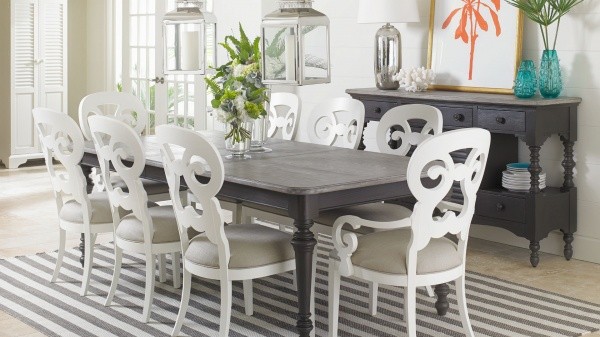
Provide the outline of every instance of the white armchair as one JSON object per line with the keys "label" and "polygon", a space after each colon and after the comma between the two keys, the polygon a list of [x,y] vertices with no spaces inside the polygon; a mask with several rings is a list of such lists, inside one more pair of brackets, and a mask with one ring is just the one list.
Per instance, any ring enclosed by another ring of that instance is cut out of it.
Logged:
{"label": "white armchair", "polygon": [[[416,337],[416,288],[456,281],[458,305],[464,331],[467,336],[474,336],[468,317],[465,294],[465,265],[468,234],[475,208],[476,194],[484,174],[490,143],[490,133],[482,129],[472,128],[452,131],[424,140],[414,152],[408,167],[408,185],[417,202],[410,217],[399,221],[385,222],[370,221],[354,216],[344,216],[337,219],[333,229],[334,249],[330,256],[329,279],[329,337],[337,336],[339,311],[340,276],[354,277],[372,282],[404,287],[404,315],[409,337]],[[432,216],[456,181],[460,183],[464,199],[463,205],[443,204],[443,216]],[[364,226],[386,230],[358,237],[355,233],[342,232],[342,227],[348,224],[354,229]],[[465,163],[454,163],[451,152],[466,149],[470,151]],[[431,181],[439,181],[435,187],[430,188],[423,186],[422,175],[424,170]],[[458,236],[458,244],[444,237],[448,233]]]}

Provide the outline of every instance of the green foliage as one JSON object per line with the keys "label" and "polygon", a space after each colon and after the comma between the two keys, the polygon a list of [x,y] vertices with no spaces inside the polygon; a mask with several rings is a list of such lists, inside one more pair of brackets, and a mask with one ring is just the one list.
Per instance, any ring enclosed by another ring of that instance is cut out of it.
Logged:
{"label": "green foliage", "polygon": [[548,26],[556,22],[557,25],[552,49],[555,49],[558,32],[560,24],[560,19],[574,7],[584,0],[504,0],[509,4],[523,11],[527,17],[538,24],[540,28],[545,48],[548,50],[550,45],[549,42]]}
{"label": "green foliage", "polygon": [[251,43],[240,23],[239,28],[239,38],[234,36],[226,36],[223,43],[219,43],[228,53],[230,61],[217,68],[214,76],[205,78],[208,88],[214,97],[210,104],[216,111],[219,120],[224,123],[229,123],[233,129],[224,138],[233,138],[234,142],[240,142],[250,137],[250,133],[241,127],[242,123],[249,118],[255,119],[266,115],[265,103],[269,100],[267,89],[262,82],[261,67],[260,37],[256,37]]}

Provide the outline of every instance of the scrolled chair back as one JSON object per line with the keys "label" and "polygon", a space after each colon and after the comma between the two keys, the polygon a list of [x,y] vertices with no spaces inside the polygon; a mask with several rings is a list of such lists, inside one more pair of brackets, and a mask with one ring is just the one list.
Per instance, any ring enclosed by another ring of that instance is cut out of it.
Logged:
{"label": "scrolled chair back", "polygon": [[[144,242],[152,242],[153,228],[152,219],[148,212],[148,197],[140,178],[146,163],[143,145],[137,132],[125,123],[111,117],[103,116],[90,116],[89,121],[90,129],[100,166],[103,181],[107,182],[106,187],[114,217],[118,214],[118,207],[130,212],[144,224]],[[119,181],[114,177],[118,175],[126,185],[126,189],[109,182]],[[110,167],[114,168],[113,172]]]}
{"label": "scrolled chair back", "polygon": [[[294,137],[296,132],[300,110],[300,101],[298,96],[292,93],[281,92],[277,93],[272,93],[270,99],[268,117],[268,126],[267,137],[274,137],[280,129],[281,138],[285,140],[292,140]],[[283,116],[278,113],[278,107],[287,107],[288,109]]]}
{"label": "scrolled chair back", "polygon": [[[216,147],[208,140],[197,132],[172,125],[160,125],[156,131],[170,192],[178,224],[183,251],[186,252],[189,243],[188,228],[193,228],[196,232],[205,233],[210,242],[216,245],[219,255],[219,265],[227,269],[230,257],[229,244],[224,231],[224,220],[220,204],[216,196],[224,183],[224,168],[222,159]],[[195,197],[202,211],[198,211],[195,207],[183,203],[179,193],[182,181]]]}
{"label": "scrolled chair back", "polygon": [[[446,132],[426,139],[416,148],[409,162],[407,170],[407,183],[412,194],[417,200],[410,218],[387,222],[368,221],[352,215],[344,216],[337,219],[334,225],[334,245],[340,259],[340,274],[346,276],[354,275],[354,268],[351,257],[358,247],[358,238],[354,232],[342,233],[342,226],[347,223],[357,229],[366,223],[370,227],[388,230],[407,227],[411,228],[411,239],[406,251],[408,275],[416,275],[417,265],[417,253],[428,245],[431,239],[440,238],[449,233],[458,236],[457,252],[462,256],[463,268],[466,255],[466,247],[470,226],[475,210],[476,194],[480,186],[485,169],[489,151],[491,137],[489,131],[477,127]],[[444,201],[455,182],[459,182],[464,200],[462,204]],[[465,149],[469,155],[464,163],[455,163],[451,153]]]}
{"label": "scrolled chair back", "polygon": [[357,149],[359,145],[362,132],[364,126],[365,110],[363,103],[355,99],[344,97],[338,97],[321,103],[314,108],[308,120],[308,138],[312,143],[353,149]]}
{"label": "scrolled chair back", "polygon": [[86,139],[92,140],[88,118],[93,115],[110,116],[125,123],[134,129],[137,134],[142,134],[146,127],[148,122],[148,113],[143,104],[137,97],[130,93],[122,92],[97,92],[85,96],[81,101],[79,107],[79,119],[82,131]]}
{"label": "scrolled chair back", "polygon": [[[87,182],[80,165],[84,152],[84,138],[76,122],[71,117],[64,113],[45,108],[35,108],[32,112],[47,167],[51,180],[59,211],[63,204],[63,198],[73,199],[83,207],[84,219],[90,219],[91,207],[87,192]],[[62,164],[64,169],[56,169],[53,158]]]}
{"label": "scrolled chair back", "polygon": [[[408,185],[412,195],[417,199],[411,218],[412,239],[407,251],[407,265],[410,273],[416,273],[417,252],[426,247],[432,238],[440,238],[449,233],[458,236],[458,251],[462,256],[464,265],[468,236],[471,223],[475,210],[477,195],[485,170],[489,151],[491,137],[489,131],[477,128],[470,128],[450,131],[427,139],[417,147],[411,158],[408,168]],[[450,203],[443,202],[455,182],[459,182],[464,200],[462,204]],[[450,154],[460,150],[469,151],[465,163],[456,163]],[[421,178],[423,173],[433,182],[434,187],[425,186]],[[441,207],[442,214],[433,216],[438,208],[445,203],[448,207]]]}
{"label": "scrolled chair back", "polygon": [[[431,136],[442,133],[443,123],[443,118],[440,110],[432,106],[420,104],[409,104],[395,107],[386,112],[377,125],[376,140],[377,147],[379,152],[384,153],[406,156],[413,147],[418,145]],[[420,131],[414,131],[414,125],[412,128],[410,121],[424,121],[425,123]],[[397,148],[393,148],[390,144],[390,140],[396,143]]]}

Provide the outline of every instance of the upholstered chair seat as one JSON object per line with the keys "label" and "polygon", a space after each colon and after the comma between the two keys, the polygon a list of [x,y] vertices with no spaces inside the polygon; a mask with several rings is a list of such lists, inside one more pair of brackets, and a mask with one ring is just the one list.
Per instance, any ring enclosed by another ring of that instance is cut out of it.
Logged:
{"label": "upholstered chair seat", "polygon": [[[173,207],[169,205],[169,206],[150,207],[148,211],[152,219],[154,232],[152,243],[158,243],[179,242],[179,234],[174,212]],[[122,218],[116,230],[117,237],[124,240],[143,243],[144,241],[144,227],[142,222],[132,214],[129,214]]]}
{"label": "upholstered chair seat", "polygon": [[[88,195],[91,206],[91,213],[90,224],[99,224],[112,223],[112,217],[108,195],[104,192],[100,192],[98,193],[93,193]],[[74,200],[69,200],[62,207],[59,214],[60,219],[66,221],[74,223],[83,223],[83,213],[81,204]]]}
{"label": "upholstered chair seat", "polygon": [[[355,266],[383,273],[399,275],[407,275],[406,258],[407,247],[409,246],[411,237],[411,229],[397,229],[369,234],[358,237],[358,248],[351,257],[352,263]],[[426,247],[418,253],[417,260],[417,275],[447,271],[461,265],[462,263],[461,253],[458,252],[456,244],[446,237],[432,239]]]}
{"label": "upholstered chair seat", "polygon": [[[229,269],[251,268],[263,266],[282,262],[295,259],[294,251],[290,243],[291,239],[291,235],[276,229],[271,228],[256,224],[241,224],[239,225],[232,225],[224,227],[225,234],[229,242],[231,257],[229,264]],[[219,259],[218,252],[205,234],[199,234],[190,241],[188,249],[185,254],[185,260],[193,263],[199,265],[212,268],[219,268]]]}

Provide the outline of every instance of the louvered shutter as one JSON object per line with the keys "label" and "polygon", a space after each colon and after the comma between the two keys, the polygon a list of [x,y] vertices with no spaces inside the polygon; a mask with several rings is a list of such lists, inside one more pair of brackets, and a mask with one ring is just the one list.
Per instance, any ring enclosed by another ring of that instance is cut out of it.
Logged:
{"label": "louvered shutter", "polygon": [[36,0],[20,0],[12,2],[12,15],[11,41],[12,57],[11,76],[13,85],[11,99],[11,108],[13,112],[11,122],[12,154],[23,154],[32,152],[37,146],[37,138],[33,129],[32,110],[38,103],[36,85],[38,74],[36,63],[37,50],[36,41],[38,25],[36,20],[38,9]]}
{"label": "louvered shutter", "polygon": [[67,52],[66,48],[67,30],[66,22],[67,18],[66,4],[66,0],[45,0],[39,1],[40,11],[39,19],[40,25],[40,37],[39,41],[40,47],[40,87],[41,100],[39,105],[59,111],[66,112],[67,103],[67,99],[66,95],[67,91]]}

